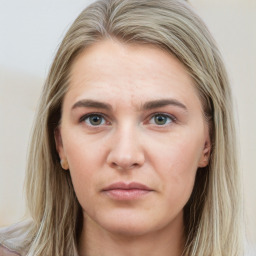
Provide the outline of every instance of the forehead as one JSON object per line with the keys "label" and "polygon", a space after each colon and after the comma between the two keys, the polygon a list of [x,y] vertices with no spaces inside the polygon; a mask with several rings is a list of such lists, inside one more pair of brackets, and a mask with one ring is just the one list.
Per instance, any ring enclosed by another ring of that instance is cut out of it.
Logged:
{"label": "forehead", "polygon": [[111,100],[117,96],[124,102],[128,100],[140,101],[144,99],[151,99],[167,97],[177,98],[187,101],[194,97],[199,102],[192,80],[183,64],[175,57],[169,53],[155,46],[140,44],[126,44],[116,40],[108,39],[96,43],[84,50],[75,60],[72,66],[69,86],[68,97],[74,100],[78,100],[89,95],[98,99]]}
{"label": "forehead", "polygon": [[[78,78],[89,78],[94,75],[96,72],[102,76],[106,77],[114,72],[118,74],[124,74],[133,77],[147,79],[145,78],[155,79],[164,78],[169,74],[169,78],[174,77],[185,82],[192,82],[183,64],[173,55],[153,45],[145,44],[128,44],[112,39],[107,39],[98,42],[88,47],[77,57],[72,66],[71,73],[72,81],[77,82]],[[85,69],[90,72],[86,73],[84,71]],[[118,75],[114,77],[118,80]],[[173,70],[175,72],[168,72]]]}

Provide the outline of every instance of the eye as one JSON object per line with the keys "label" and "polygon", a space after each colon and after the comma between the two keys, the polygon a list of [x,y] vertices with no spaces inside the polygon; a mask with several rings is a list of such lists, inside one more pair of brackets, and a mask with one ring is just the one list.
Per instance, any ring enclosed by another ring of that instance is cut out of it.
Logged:
{"label": "eye", "polygon": [[174,121],[174,118],[168,115],[164,114],[154,114],[156,115],[152,116],[149,122],[149,123],[154,124],[161,126],[168,124]]}
{"label": "eye", "polygon": [[102,115],[98,114],[90,114],[85,116],[80,119],[81,123],[83,120],[87,125],[92,126],[97,126],[104,125],[106,124],[106,120]]}

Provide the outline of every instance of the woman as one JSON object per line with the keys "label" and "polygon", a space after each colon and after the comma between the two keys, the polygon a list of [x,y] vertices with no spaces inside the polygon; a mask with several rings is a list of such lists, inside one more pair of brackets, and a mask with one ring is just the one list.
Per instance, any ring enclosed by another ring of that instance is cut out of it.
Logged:
{"label": "woman", "polygon": [[68,31],[56,55],[43,90],[31,143],[26,182],[28,206],[32,220],[1,230],[0,250],[7,255],[97,255],[190,255],[197,256],[242,255],[241,196],[236,158],[236,147],[230,87],[222,60],[215,43],[204,24],[184,1],[172,0],[102,0],[94,3],[83,11]]}

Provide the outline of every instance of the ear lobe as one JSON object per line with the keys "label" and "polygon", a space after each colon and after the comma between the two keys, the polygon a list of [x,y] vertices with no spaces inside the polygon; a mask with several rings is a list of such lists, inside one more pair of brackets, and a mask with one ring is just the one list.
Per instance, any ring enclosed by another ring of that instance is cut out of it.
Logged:
{"label": "ear lobe", "polygon": [[198,167],[206,167],[208,165],[210,157],[211,149],[211,145],[210,140],[206,140],[205,142],[204,149],[203,149],[201,157],[199,161]]}
{"label": "ear lobe", "polygon": [[65,170],[67,170],[69,169],[69,165],[64,151],[62,139],[61,134],[60,126],[58,126],[54,131],[54,135],[56,147],[56,149],[59,155],[61,167]]}

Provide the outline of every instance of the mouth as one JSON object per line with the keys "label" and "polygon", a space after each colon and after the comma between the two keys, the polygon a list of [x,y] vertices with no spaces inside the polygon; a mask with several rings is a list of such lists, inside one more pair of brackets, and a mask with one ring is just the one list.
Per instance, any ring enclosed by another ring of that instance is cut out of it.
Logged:
{"label": "mouth", "polygon": [[138,199],[154,191],[150,188],[143,184],[134,182],[128,184],[123,182],[116,182],[118,183],[114,183],[109,186],[105,188],[100,192],[104,193],[107,196],[113,199],[118,200],[133,200]]}

